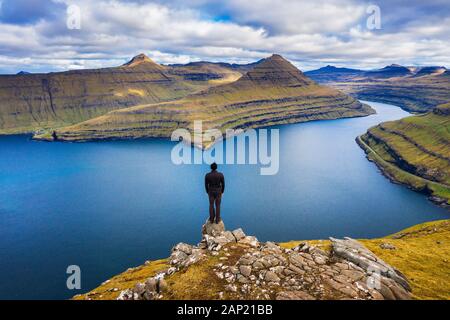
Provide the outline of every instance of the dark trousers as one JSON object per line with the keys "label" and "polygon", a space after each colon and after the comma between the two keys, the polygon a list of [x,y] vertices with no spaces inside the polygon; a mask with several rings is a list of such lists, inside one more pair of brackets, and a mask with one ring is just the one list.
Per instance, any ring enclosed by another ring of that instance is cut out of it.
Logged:
{"label": "dark trousers", "polygon": [[221,219],[220,216],[221,193],[221,192],[215,193],[217,192],[211,192],[208,194],[209,198],[209,210],[210,220],[211,224],[215,220],[216,223],[219,223]]}

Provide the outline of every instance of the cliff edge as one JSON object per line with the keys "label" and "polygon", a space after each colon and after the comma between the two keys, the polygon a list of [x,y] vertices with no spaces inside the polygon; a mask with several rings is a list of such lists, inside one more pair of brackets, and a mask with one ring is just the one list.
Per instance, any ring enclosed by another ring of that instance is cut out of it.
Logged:
{"label": "cliff edge", "polygon": [[77,295],[73,299],[116,299],[123,300],[184,299],[295,299],[303,300],[322,299],[395,299],[428,298],[449,299],[448,259],[450,232],[450,219],[419,225],[384,238],[358,241],[351,238],[292,242],[286,243],[260,242],[256,237],[246,235],[242,229],[227,232],[223,224],[213,225],[207,223],[203,226],[201,243],[194,245],[180,243],[174,246],[168,259],[147,262],[141,266],[133,268],[105,282],[99,287],[84,295]]}

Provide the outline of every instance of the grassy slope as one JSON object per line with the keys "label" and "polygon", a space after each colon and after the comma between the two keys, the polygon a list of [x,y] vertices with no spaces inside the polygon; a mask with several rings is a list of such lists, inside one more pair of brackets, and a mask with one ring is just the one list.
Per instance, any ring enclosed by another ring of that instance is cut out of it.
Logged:
{"label": "grassy slope", "polygon": [[[375,239],[364,239],[360,241],[382,259],[404,273],[411,283],[413,296],[417,299],[450,299],[450,269],[449,265],[450,239],[450,220],[441,220],[417,225],[387,237]],[[167,278],[170,294],[164,299],[217,299],[217,293],[223,291],[224,283],[212,274],[212,267],[219,262],[220,256],[210,256],[206,261],[191,266],[184,272],[177,273]],[[142,282],[147,278],[153,276],[159,271],[168,267],[167,260],[157,260],[118,275],[106,283],[86,294],[73,297],[77,299],[115,299],[121,290],[133,287],[138,282]],[[329,246],[329,240],[315,240],[307,242],[321,247],[326,250]],[[238,245],[229,258],[229,263],[233,263],[233,259],[240,256],[242,249]],[[389,243],[395,246],[396,250],[386,250],[379,247],[380,243]],[[293,241],[280,244],[287,248],[293,247],[304,241]],[[233,297],[225,295],[224,299]],[[120,289],[114,292],[114,288]]]}
{"label": "grassy slope", "polygon": [[170,67],[158,65],[143,55],[139,55],[123,66],[111,68],[72,71],[44,74],[8,75],[0,76],[0,134],[31,132],[38,130],[52,129],[77,123],[100,116],[110,111],[137,105],[174,100],[218,84],[232,82],[242,74],[238,72],[219,65],[202,65],[187,67],[182,66]]}
{"label": "grassy slope", "polygon": [[391,179],[408,185],[415,189],[431,193],[444,199],[450,200],[450,104],[440,106],[433,111],[424,115],[408,117],[397,121],[383,123],[370,129],[361,138],[366,145],[359,143],[366,151],[370,159],[376,162]]}
{"label": "grassy slope", "polygon": [[223,132],[227,129],[234,128],[246,129],[285,123],[359,116],[364,116],[374,112],[371,108],[336,90],[318,85],[305,76],[291,64],[279,56],[273,56],[259,64],[252,70],[235,82],[211,88],[205,91],[191,95],[178,101],[133,107],[111,112],[104,116],[58,130],[58,137],[64,140],[79,140],[125,138],[160,137],[169,137],[175,128],[188,128],[192,130],[193,120],[203,120],[203,129],[216,128]]}

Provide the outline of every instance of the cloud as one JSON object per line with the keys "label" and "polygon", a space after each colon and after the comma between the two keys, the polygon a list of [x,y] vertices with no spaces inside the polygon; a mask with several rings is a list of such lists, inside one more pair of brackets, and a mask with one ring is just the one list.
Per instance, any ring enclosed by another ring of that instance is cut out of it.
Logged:
{"label": "cloud", "polygon": [[50,19],[64,10],[64,6],[62,4],[50,1],[40,0],[2,0],[0,8],[0,21],[5,23],[22,24],[28,24],[36,22],[42,19]]}
{"label": "cloud", "polygon": [[[426,2],[378,1],[381,11],[382,30],[370,30],[366,28],[367,2],[354,0],[302,1],[294,0],[210,1],[202,0],[130,1],[108,0],[90,1],[86,0],[20,1],[3,1],[0,11],[0,72],[64,70],[70,68],[87,68],[119,65],[138,53],[145,52],[159,63],[182,63],[199,60],[239,62],[251,62],[275,52],[283,54],[301,68],[309,69],[328,64],[368,68],[378,67],[391,63],[414,64],[436,64],[450,66],[450,6],[443,1],[437,0]],[[77,4],[81,11],[81,30],[71,30],[66,27],[66,7],[71,4]],[[43,8],[32,12],[27,9],[39,1]],[[21,9],[30,11],[30,16],[22,14]]]}

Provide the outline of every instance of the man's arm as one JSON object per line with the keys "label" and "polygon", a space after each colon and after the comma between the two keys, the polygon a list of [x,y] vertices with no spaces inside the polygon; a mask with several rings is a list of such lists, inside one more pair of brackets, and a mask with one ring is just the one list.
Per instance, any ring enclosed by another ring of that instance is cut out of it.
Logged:
{"label": "man's arm", "polygon": [[205,175],[205,187],[206,193],[209,193],[208,186],[208,182],[207,175]]}
{"label": "man's arm", "polygon": [[221,177],[222,192],[223,193],[224,193],[225,187],[225,181],[223,173]]}

